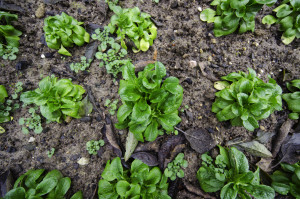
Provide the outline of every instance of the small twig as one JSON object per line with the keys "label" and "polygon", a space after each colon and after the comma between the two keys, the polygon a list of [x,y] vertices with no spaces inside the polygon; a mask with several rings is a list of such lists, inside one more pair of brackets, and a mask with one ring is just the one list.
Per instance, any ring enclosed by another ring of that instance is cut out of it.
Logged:
{"label": "small twig", "polygon": [[180,132],[186,135],[195,139],[199,139],[196,137],[191,135],[180,129],[175,126],[174,128]]}

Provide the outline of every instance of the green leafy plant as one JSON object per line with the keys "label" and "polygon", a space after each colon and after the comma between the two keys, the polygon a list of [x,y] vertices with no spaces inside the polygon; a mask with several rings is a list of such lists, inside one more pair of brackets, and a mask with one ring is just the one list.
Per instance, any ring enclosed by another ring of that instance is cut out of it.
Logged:
{"label": "green leafy plant", "polygon": [[99,181],[98,192],[99,199],[104,199],[109,198],[113,199],[124,198],[139,199],[137,198],[147,199],[151,198],[164,199],[171,199],[168,195],[168,189],[167,178],[163,175],[158,167],[148,168],[150,167],[139,160],[134,160],[131,165],[131,170],[124,170],[122,166],[119,156],[111,161],[108,161],[104,170],[102,174],[102,179]]}
{"label": "green leafy plant", "polygon": [[36,107],[32,108],[31,107],[28,111],[31,115],[31,117],[27,118],[20,118],[19,121],[19,125],[23,126],[22,127],[22,132],[25,134],[29,134],[29,130],[27,129],[31,129],[34,130],[34,133],[39,134],[43,131],[43,128],[41,124],[41,117],[36,112],[38,108]]}
{"label": "green leafy plant", "polygon": [[44,21],[44,25],[43,29],[45,33],[45,37],[47,44],[49,48],[58,50],[59,49],[58,53],[68,56],[73,56],[69,53],[70,52],[64,48],[67,47],[73,47],[75,43],[77,46],[81,46],[86,42],[88,43],[90,39],[90,36],[81,25],[84,23],[82,22],[78,22],[77,20],[63,12],[62,13],[61,15],[51,16],[47,17]]}
{"label": "green leafy plant", "polygon": [[255,17],[257,13],[265,4],[272,5],[278,1],[276,0],[215,0],[209,5],[216,6],[216,10],[208,8],[202,11],[200,15],[200,19],[209,23],[214,23],[214,35],[217,37],[224,36],[230,34],[234,32],[239,28],[239,34],[243,33],[247,31],[251,31],[254,32],[255,26]]}
{"label": "green leafy plant", "polygon": [[282,102],[281,95],[282,91],[281,87],[277,84],[275,80],[269,77],[269,82],[265,83],[260,79],[256,75],[255,70],[248,68],[249,74],[240,71],[239,73],[230,73],[229,75],[222,77],[222,79],[233,83],[220,91],[215,93],[216,99],[212,106],[212,112],[217,113],[216,116],[219,121],[223,121],[230,120],[233,127],[234,126],[243,126],[250,131],[254,131],[254,129],[259,127],[258,120],[268,118],[270,114],[274,112],[274,110],[282,110]]}
{"label": "green leafy plant", "polygon": [[293,80],[289,83],[287,83],[287,86],[288,90],[292,92],[292,93],[283,94],[282,97],[287,103],[288,105],[289,110],[290,110],[293,112],[289,114],[289,118],[292,119],[299,119],[300,109],[300,79],[295,79],[297,80]]}
{"label": "green leafy plant", "polygon": [[250,171],[248,161],[245,155],[234,147],[228,148],[227,149],[220,146],[219,145],[220,153],[216,158],[214,162],[212,158],[209,155],[205,154],[202,155],[202,165],[197,173],[197,177],[200,183],[201,188],[206,192],[215,192],[221,190],[220,197],[222,199],[231,198],[229,199],[242,198],[251,198],[251,196],[257,199],[273,199],[275,196],[275,192],[271,187],[264,185],[260,185],[259,168],[254,172]]}
{"label": "green leafy plant", "polygon": [[55,152],[55,148],[51,148],[51,150],[47,151],[47,155],[49,158],[53,158],[51,157],[53,156]]}
{"label": "green leafy plant", "polygon": [[22,88],[23,84],[22,82],[17,82],[14,87],[14,93],[10,96],[12,96],[12,100],[13,98],[14,100],[18,98],[19,97],[18,94],[19,93],[23,91],[23,86]]}
{"label": "green leafy plant", "polygon": [[4,59],[15,60],[16,58],[16,54],[17,54],[19,50],[18,51],[20,37],[18,37],[22,35],[22,32],[14,28],[15,27],[11,25],[11,22],[18,19],[18,15],[7,13],[9,12],[0,11],[0,56]]}
{"label": "green leafy plant", "polygon": [[280,24],[280,31],[284,32],[281,38],[283,43],[287,45],[288,44],[292,42],[295,38],[299,39],[300,37],[300,4],[298,0],[286,0],[282,1],[281,5],[274,9],[273,11],[276,12],[276,17],[269,15],[265,16],[262,20],[262,23],[271,25],[275,23]]}
{"label": "green leafy plant", "polygon": [[129,127],[129,131],[132,132],[137,140],[144,142],[144,136],[147,141],[154,141],[158,135],[163,135],[163,129],[168,133],[174,131],[174,126],[178,124],[182,119],[178,116],[178,109],[181,105],[183,98],[183,89],[179,83],[179,80],[175,77],[167,77],[162,84],[162,79],[166,74],[165,66],[161,62],[157,62],[154,64],[148,64],[144,69],[144,70],[138,73],[138,77],[136,77],[134,66],[129,64],[124,66],[123,71],[123,78],[125,79],[120,81],[119,94],[122,101],[123,105],[118,108],[117,117],[119,122],[115,125],[117,129],[123,129]]}
{"label": "green leafy plant", "polygon": [[100,147],[104,146],[105,143],[103,142],[105,141],[100,139],[99,141],[91,140],[86,143],[86,149],[88,150],[89,154],[96,155],[97,155],[97,151],[101,148]]}
{"label": "green leafy plant", "polygon": [[50,77],[46,77],[39,82],[39,88],[32,91],[28,91],[23,93],[20,97],[21,101],[26,104],[35,104],[40,107],[40,111],[42,115],[49,121],[53,121],[60,122],[68,116],[75,118],[81,118],[85,113],[85,106],[87,102],[83,102],[82,95],[86,92],[82,86],[73,84],[70,79],[62,79],[58,80],[54,75]]}
{"label": "green leafy plant", "polygon": [[122,67],[130,62],[131,64],[130,59],[121,59],[124,58],[127,54],[127,50],[123,49],[118,43],[116,43],[115,39],[111,37],[109,37],[109,27],[105,26],[103,31],[101,33],[100,29],[96,29],[94,34],[92,36],[93,39],[98,39],[101,43],[98,47],[98,51],[100,51],[95,54],[96,59],[102,60],[99,65],[99,67],[103,67],[105,65],[107,72],[107,73],[111,74],[115,77],[116,77],[118,73],[122,71]]}
{"label": "green leafy plant", "polygon": [[184,159],[184,155],[183,153],[179,153],[176,157],[172,162],[168,163],[168,165],[164,172],[164,175],[169,178],[173,181],[176,179],[176,176],[180,178],[183,178],[184,176],[184,170],[183,172],[182,168],[186,168],[188,166],[188,162],[185,160]]}
{"label": "green leafy plant", "polygon": [[109,113],[112,115],[114,115],[116,110],[117,110],[117,104],[119,100],[117,99],[111,102],[111,100],[107,99],[105,102],[104,106],[108,107],[109,109]]}
{"label": "green leafy plant", "polygon": [[[12,103],[15,101],[8,99],[6,101],[6,98],[8,98],[8,94],[6,88],[2,85],[0,85],[0,123],[2,123],[7,122],[12,120],[13,118],[10,116],[12,112],[19,108],[21,106],[17,103]],[[15,99],[18,97],[16,93],[17,93],[20,91],[16,89],[14,94],[12,96],[13,99]],[[21,88],[22,90],[22,87]]]}
{"label": "green leafy plant", "polygon": [[294,164],[291,164],[281,163],[281,167],[283,171],[278,170],[274,172],[271,176],[272,180],[272,184],[271,184],[274,190],[278,193],[283,195],[287,195],[289,193],[296,198],[300,198],[300,189],[299,191],[300,183],[300,162]]}
{"label": "green leafy plant", "polygon": [[[71,181],[69,177],[65,177],[57,170],[53,170],[45,174],[43,169],[39,169],[37,170],[30,170],[25,173],[18,178],[15,182],[13,189],[6,193],[3,199],[57,199],[61,199],[65,198],[65,195],[68,191],[71,185]],[[81,191],[76,192],[70,199],[82,199],[83,197]]]}
{"label": "green leafy plant", "polygon": [[70,68],[71,70],[76,72],[77,74],[80,71],[84,71],[89,67],[92,60],[93,59],[90,59],[87,61],[85,56],[82,56],[81,58],[81,62],[76,63],[72,63],[70,64]]}
{"label": "green leafy plant", "polygon": [[126,36],[135,43],[136,48],[133,48],[133,52],[139,52],[140,50],[147,51],[152,44],[153,46],[153,41],[157,36],[157,28],[151,20],[151,16],[148,14],[140,11],[138,7],[122,9],[121,7],[109,2],[108,4],[110,8],[115,14],[111,18],[109,25],[108,25],[110,29],[110,33],[116,33],[121,42],[122,47],[127,50],[127,45],[126,47],[125,40]]}

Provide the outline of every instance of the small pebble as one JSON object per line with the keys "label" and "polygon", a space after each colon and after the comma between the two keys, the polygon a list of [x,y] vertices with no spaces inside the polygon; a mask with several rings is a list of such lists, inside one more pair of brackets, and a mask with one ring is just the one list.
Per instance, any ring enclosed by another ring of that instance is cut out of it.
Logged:
{"label": "small pebble", "polygon": [[44,59],[45,57],[44,53],[43,55],[42,53],[41,58]]}
{"label": "small pebble", "polygon": [[197,66],[197,62],[193,60],[192,59],[189,63],[189,65],[192,69],[193,68]]}
{"label": "small pebble", "polygon": [[218,43],[217,42],[217,40],[215,39],[211,39],[211,42],[214,44]]}
{"label": "small pebble", "polygon": [[83,166],[88,164],[89,163],[89,159],[87,158],[83,157],[77,161],[78,164]]}
{"label": "small pebble", "polygon": [[28,142],[30,143],[35,141],[35,138],[34,137],[30,137]]}
{"label": "small pebble", "polygon": [[42,2],[40,5],[39,3],[39,6],[35,13],[35,16],[38,18],[43,18],[45,15],[45,6]]}
{"label": "small pebble", "polygon": [[197,8],[199,12],[202,12],[202,7],[199,7]]}

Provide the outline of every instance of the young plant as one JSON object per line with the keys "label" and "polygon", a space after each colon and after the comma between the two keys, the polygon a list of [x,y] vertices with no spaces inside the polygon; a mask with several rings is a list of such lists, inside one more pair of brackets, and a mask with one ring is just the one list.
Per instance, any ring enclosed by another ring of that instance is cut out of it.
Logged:
{"label": "young plant", "polygon": [[39,82],[39,88],[32,91],[28,91],[22,94],[20,98],[21,101],[26,104],[34,104],[40,107],[40,111],[43,116],[49,121],[53,121],[60,122],[68,116],[75,118],[81,118],[85,113],[85,109],[84,111],[85,104],[82,100],[82,95],[86,92],[82,86],[73,84],[70,79],[63,79],[59,80],[54,76],[46,77]]}
{"label": "young plant", "polygon": [[34,108],[30,108],[28,112],[31,114],[31,117],[27,118],[20,118],[19,121],[19,125],[23,126],[22,127],[22,132],[25,134],[29,134],[29,130],[28,129],[34,130],[34,133],[39,134],[43,131],[43,128],[41,124],[41,117],[36,112],[38,108],[36,107]]}
{"label": "young plant", "polygon": [[117,104],[119,100],[117,99],[112,102],[110,102],[112,101],[108,99],[106,100],[104,105],[109,108],[109,113],[112,115],[114,115],[116,110],[117,110]]}
{"label": "young plant", "polygon": [[289,114],[289,118],[292,119],[299,119],[300,109],[300,79],[295,79],[297,80],[293,80],[289,83],[287,83],[287,86],[288,90],[292,92],[292,93],[283,94],[282,97],[287,103],[288,105],[289,110],[290,110],[293,112]]}
{"label": "young plant", "polygon": [[300,4],[298,0],[285,0],[280,3],[282,4],[272,11],[276,12],[276,17],[269,15],[265,16],[262,20],[262,23],[271,25],[275,23],[280,24],[280,31],[284,32],[281,38],[283,43],[287,45],[291,43],[295,38],[299,39],[300,37]]}
{"label": "young plant", "polygon": [[110,24],[108,25],[110,29],[110,33],[117,33],[118,37],[121,41],[122,47],[127,50],[127,47],[125,43],[125,38],[128,37],[134,43],[137,49],[133,48],[133,52],[139,52],[140,50],[147,51],[152,44],[153,46],[153,41],[157,36],[157,28],[151,20],[151,16],[148,14],[140,11],[138,7],[123,9],[121,7],[109,2],[108,4],[110,8],[115,14],[111,17]]}
{"label": "young plant", "polygon": [[62,13],[61,15],[51,16],[47,17],[44,21],[44,25],[43,29],[45,33],[45,37],[47,44],[49,48],[58,50],[59,49],[58,53],[68,56],[73,56],[64,48],[67,47],[73,47],[75,43],[77,46],[81,46],[86,42],[88,43],[90,39],[90,36],[83,27],[80,26],[84,23],[82,22],[78,22],[77,20],[63,12]]}
{"label": "young plant", "polygon": [[21,36],[22,32],[14,28],[11,24],[11,22],[18,19],[18,15],[7,13],[9,12],[0,11],[0,56],[4,59],[15,60],[16,58],[16,54],[17,54],[19,50],[18,51],[20,37],[18,36]]}
{"label": "young plant", "polygon": [[214,162],[212,158],[206,154],[201,155],[202,161],[202,165],[197,173],[197,177],[200,183],[201,188],[206,192],[215,192],[221,190],[220,197],[221,199],[225,199],[230,198],[230,199],[241,198],[251,198],[251,196],[257,199],[273,199],[275,196],[275,192],[271,187],[264,185],[260,185],[259,167],[254,173],[250,171],[248,161],[245,155],[234,147],[227,149],[220,146],[219,145],[220,153],[216,158]]}
{"label": "young plant", "polygon": [[134,160],[131,165],[131,170],[123,170],[120,158],[118,157],[111,161],[108,161],[104,170],[102,174],[102,179],[99,181],[98,192],[99,199],[114,198],[124,198],[139,199],[137,198],[146,199],[152,198],[167,199],[172,199],[168,195],[168,187],[167,178],[163,175],[158,167],[148,168],[150,167],[139,160]]}
{"label": "young plant", "polygon": [[239,73],[231,73],[228,75],[221,78],[233,83],[220,91],[215,93],[216,99],[212,106],[212,112],[217,113],[216,116],[219,121],[223,121],[230,120],[233,127],[234,126],[243,126],[250,131],[254,131],[254,129],[259,127],[258,120],[268,118],[270,114],[274,112],[274,110],[282,110],[282,102],[281,95],[282,91],[281,87],[277,84],[275,80],[269,77],[269,82],[265,83],[260,79],[256,75],[255,70],[248,68],[249,74],[240,71]]}
{"label": "young plant", "polygon": [[55,148],[51,148],[51,150],[47,151],[47,155],[49,158],[53,158],[51,157],[53,156],[55,152]]}
{"label": "young plant", "polygon": [[[6,193],[3,199],[44,199],[49,198],[47,199],[53,198],[57,199],[64,198],[69,189],[71,185],[71,181],[69,177],[65,177],[57,170],[53,170],[45,174],[43,169],[36,170],[30,170],[18,178],[15,183],[13,189]],[[81,191],[76,192],[70,199],[82,199],[83,197]]]}
{"label": "young plant", "polygon": [[101,148],[100,147],[104,146],[105,143],[103,142],[105,141],[100,139],[99,141],[91,140],[86,143],[86,149],[88,150],[89,154],[96,155],[97,155],[97,151]]}
{"label": "young plant", "polygon": [[[10,115],[12,112],[19,108],[20,105],[17,103],[13,103],[13,100],[8,99],[6,100],[4,99],[8,98],[8,94],[6,88],[2,85],[0,85],[0,123],[2,123],[7,122],[12,120],[12,118]],[[17,94],[20,88],[22,89],[22,87],[15,89],[15,93],[12,96],[13,99],[17,99]]]}
{"label": "young plant", "polygon": [[263,6],[266,5],[270,6],[277,2],[277,0],[215,0],[209,5],[217,6],[215,10],[208,8],[202,11],[200,15],[200,19],[209,23],[214,23],[214,36],[218,37],[230,34],[234,32],[239,28],[239,34],[243,33],[247,31],[251,31],[254,32],[255,26],[255,17],[258,11],[260,11]]}
{"label": "young plant", "polygon": [[183,172],[182,168],[186,168],[188,166],[188,162],[185,160],[184,159],[184,155],[183,153],[179,153],[176,157],[175,160],[169,163],[168,162],[168,167],[165,169],[164,174],[165,176],[169,178],[173,181],[176,179],[176,176],[180,178],[183,178],[184,176],[184,170]]}
{"label": "young plant", "polygon": [[123,58],[127,55],[127,51],[121,47],[118,43],[116,43],[115,39],[111,37],[109,37],[109,27],[105,26],[103,31],[101,32],[100,33],[100,29],[96,29],[94,34],[92,36],[93,39],[98,39],[101,43],[98,47],[98,51],[95,55],[97,59],[102,60],[99,65],[99,67],[103,67],[105,65],[107,72],[107,73],[111,74],[116,78],[117,74],[122,71],[122,67],[127,64],[132,62],[128,59],[121,59]]}
{"label": "young plant", "polygon": [[133,133],[135,137],[138,141],[144,142],[144,138],[148,141],[154,141],[158,135],[162,135],[164,130],[168,133],[174,131],[174,127],[182,120],[178,115],[178,109],[181,105],[183,98],[183,89],[179,83],[179,80],[175,77],[168,77],[162,82],[163,77],[166,75],[166,70],[164,65],[158,61],[154,64],[148,64],[144,69],[144,70],[138,73],[138,77],[136,77],[134,65],[129,64],[124,66],[123,71],[123,78],[125,79],[120,81],[119,95],[122,100],[123,105],[118,109],[117,116],[119,122],[115,125],[117,129],[124,129],[129,127],[129,131]]}
{"label": "young plant", "polygon": [[271,176],[272,180],[272,184],[271,184],[274,190],[278,193],[282,195],[286,195],[289,193],[296,198],[300,198],[300,189],[299,191],[300,183],[300,162],[298,162],[298,163],[290,165],[290,164],[281,163],[281,167],[283,171],[278,171],[280,170],[275,171]]}
{"label": "young plant", "polygon": [[72,63],[70,64],[70,68],[71,70],[76,72],[77,74],[80,71],[84,71],[89,67],[92,60],[90,59],[87,61],[85,56],[82,56],[81,58],[81,62],[76,63]]}
{"label": "young plant", "polygon": [[23,90],[23,86],[22,88],[23,84],[22,82],[17,82],[14,87],[16,87],[14,89],[14,93],[11,95],[14,100],[18,98],[18,93],[22,92]]}

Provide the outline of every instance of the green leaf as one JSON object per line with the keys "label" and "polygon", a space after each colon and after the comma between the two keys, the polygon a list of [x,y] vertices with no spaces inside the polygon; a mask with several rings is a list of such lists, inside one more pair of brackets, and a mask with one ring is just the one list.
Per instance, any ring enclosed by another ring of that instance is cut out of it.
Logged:
{"label": "green leaf", "polygon": [[270,15],[265,16],[262,20],[263,25],[264,24],[268,24],[271,25],[277,22],[277,20],[274,16]]}
{"label": "green leaf", "polygon": [[15,188],[6,193],[6,194],[3,199],[25,199],[25,189],[22,187],[17,187],[19,188]]}
{"label": "green leaf", "polygon": [[50,177],[46,179],[44,178],[42,182],[37,185],[36,190],[36,196],[42,196],[49,193],[49,192],[55,188],[58,182],[58,180],[54,177]]}
{"label": "green leaf", "polygon": [[257,199],[273,199],[275,197],[275,193],[274,189],[268,186],[264,185],[247,185],[249,186],[245,186],[244,189]]}
{"label": "green leaf", "polygon": [[255,156],[268,158],[272,157],[272,153],[262,144],[254,140],[254,141],[242,143],[241,143],[237,145],[241,147],[245,150]]}
{"label": "green leaf", "polygon": [[144,38],[140,40],[140,49],[144,52],[148,50],[150,46],[149,42],[147,40],[146,42]]}
{"label": "green leaf", "polygon": [[138,123],[142,123],[148,120],[151,114],[151,108],[146,102],[146,101],[141,99],[139,102],[135,104],[132,110],[132,120]]}
{"label": "green leaf", "polygon": [[258,122],[257,121],[254,117],[250,116],[249,118],[248,116],[248,120],[243,120],[243,125],[246,129],[250,131],[254,131],[256,127],[257,129],[259,126]]}
{"label": "green leaf", "polygon": [[249,171],[249,166],[248,161],[245,155],[237,149],[235,147],[231,147],[229,151],[229,157],[231,165],[234,168],[235,172],[236,173],[241,173],[239,174],[246,173]]}
{"label": "green leaf", "polygon": [[214,22],[214,16],[216,15],[216,11],[213,10],[209,8],[208,8],[204,10],[203,10],[200,15],[200,19],[203,21],[207,21],[205,22],[210,23]]}
{"label": "green leaf", "polygon": [[112,181],[116,179],[120,179],[123,174],[123,169],[120,158],[118,157],[114,159],[113,159],[111,163],[108,161],[104,170],[102,174],[102,178],[108,181]]}
{"label": "green leaf", "polygon": [[122,100],[129,101],[137,101],[141,96],[140,92],[136,89],[134,85],[129,84],[122,80],[120,82],[119,94]]}
{"label": "green leaf", "polygon": [[144,134],[146,141],[150,141],[151,142],[155,140],[157,138],[158,134],[158,122],[156,120],[152,119],[151,123],[148,126],[145,131],[145,134]]}
{"label": "green leaf", "polygon": [[118,194],[122,197],[125,197],[126,193],[130,188],[130,185],[127,181],[121,180],[122,181],[118,181],[116,185],[116,190]]}
{"label": "green leaf", "polygon": [[7,92],[4,86],[2,85],[0,85],[0,103],[4,103],[5,102],[5,98],[9,97],[8,96]]}
{"label": "green leaf", "polygon": [[282,195],[286,195],[288,194],[290,190],[290,186],[287,184],[276,182],[272,182],[272,184],[271,185],[274,190],[278,193]]}
{"label": "green leaf", "polygon": [[178,115],[178,111],[175,112],[170,114],[159,115],[161,116],[158,117],[158,121],[166,131],[170,131],[169,132],[174,130],[174,128],[173,127],[177,125],[181,120],[181,119]]}
{"label": "green leaf", "polygon": [[59,197],[57,198],[61,197],[63,198],[65,194],[66,194],[69,189],[71,185],[71,181],[70,178],[66,177],[65,178],[61,178],[58,182],[58,183],[55,189],[55,197]]}
{"label": "green leaf", "polygon": [[79,191],[75,193],[70,199],[83,199],[83,196],[81,191]]}
{"label": "green leaf", "polygon": [[151,169],[146,178],[146,184],[150,185],[154,185],[159,183],[161,179],[162,174],[159,168],[157,167],[155,167]]}
{"label": "green leaf", "polygon": [[226,198],[230,199],[229,198],[233,199],[236,198],[238,191],[236,187],[235,188],[234,183],[229,183],[225,185],[222,189],[220,195],[221,199],[228,199]]}
{"label": "green leaf", "polygon": [[70,52],[66,50],[62,44],[58,52],[60,54],[68,56],[73,56],[69,53]]}
{"label": "green leaf", "polygon": [[27,176],[25,181],[25,185],[29,188],[37,189],[36,188],[37,185],[36,182],[40,177],[43,174],[44,170],[45,169],[37,169],[39,170],[34,170],[30,172]]}

